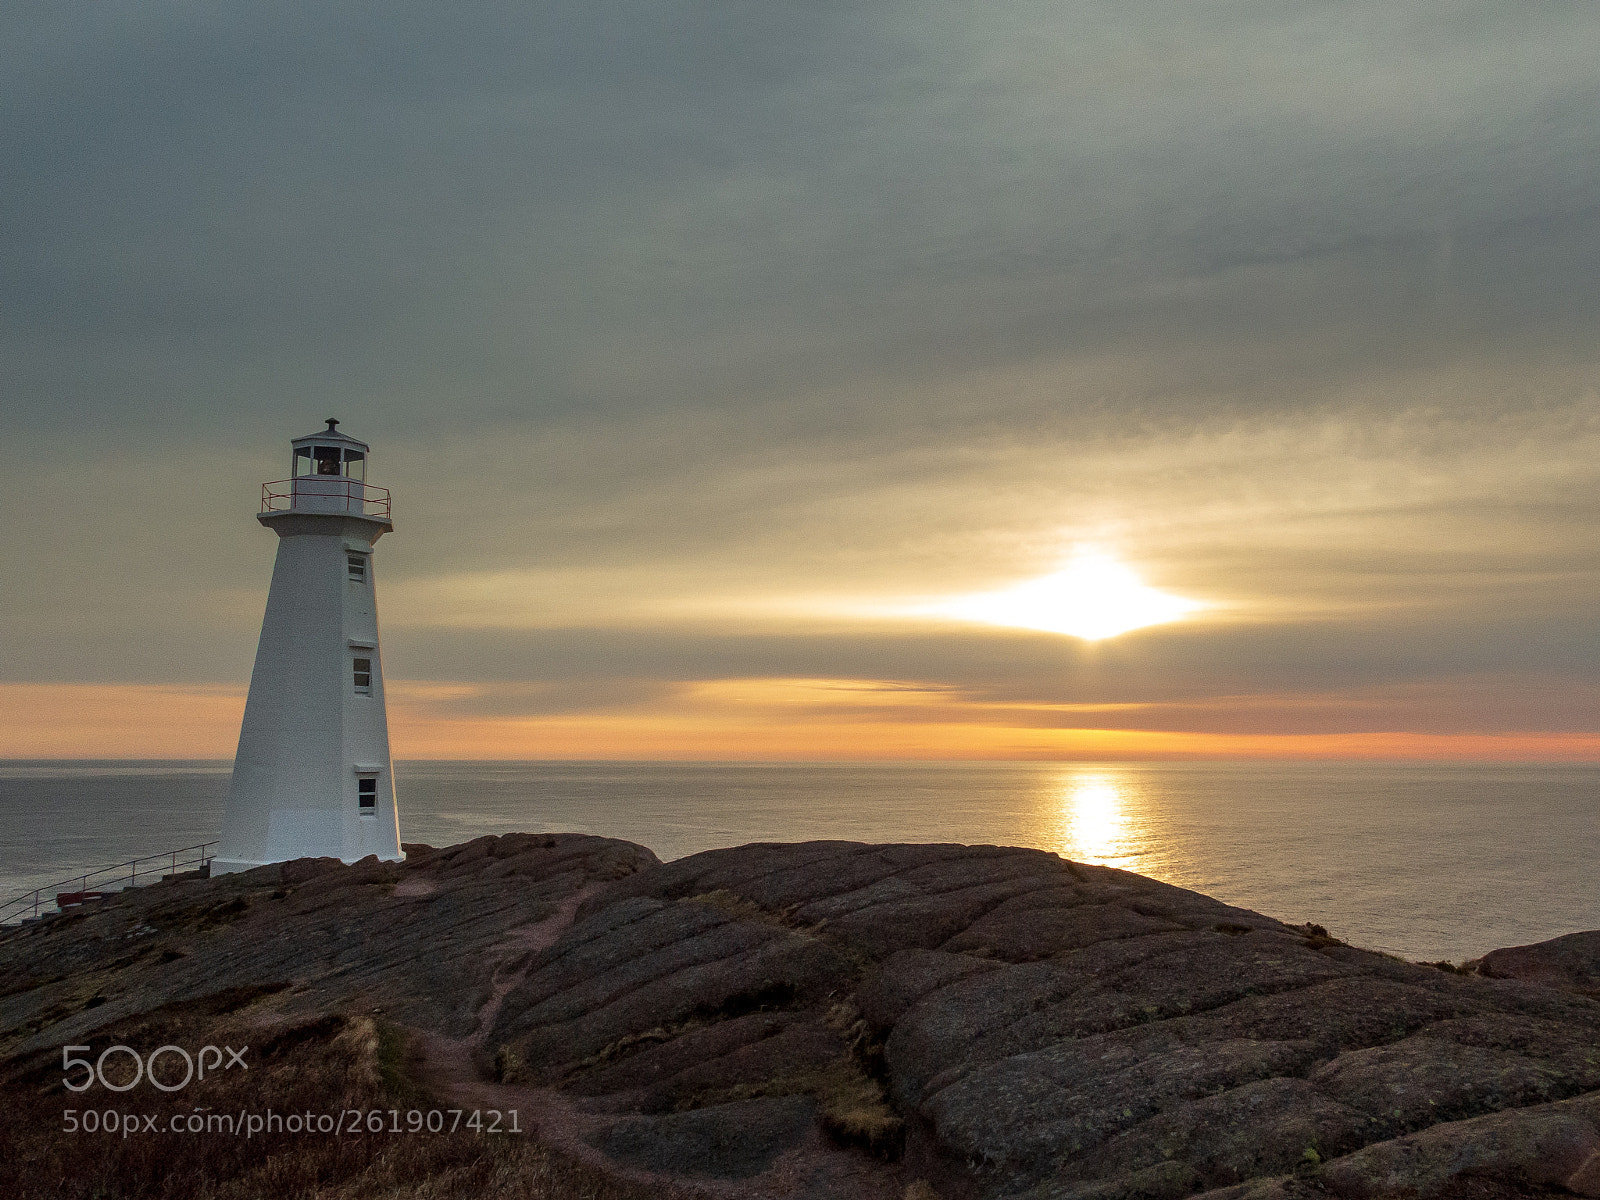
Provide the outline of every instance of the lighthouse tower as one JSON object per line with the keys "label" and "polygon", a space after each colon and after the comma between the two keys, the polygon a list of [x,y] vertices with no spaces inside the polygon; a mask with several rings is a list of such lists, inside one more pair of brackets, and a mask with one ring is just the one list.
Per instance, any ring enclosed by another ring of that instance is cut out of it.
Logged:
{"label": "lighthouse tower", "polygon": [[366,484],[369,446],[337,430],[338,422],[330,418],[324,431],[292,440],[292,478],[264,485],[259,521],[279,536],[277,556],[238,744],[221,841],[211,869],[218,874],[303,857],[403,859],[392,778],[375,598],[374,543],[391,529],[389,492]]}

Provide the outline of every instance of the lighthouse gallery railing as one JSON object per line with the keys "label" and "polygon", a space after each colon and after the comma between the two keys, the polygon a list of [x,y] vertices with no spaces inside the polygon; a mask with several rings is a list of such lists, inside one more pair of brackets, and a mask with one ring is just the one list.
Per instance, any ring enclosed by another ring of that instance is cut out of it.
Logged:
{"label": "lighthouse gallery railing", "polygon": [[312,475],[265,483],[262,487],[261,512],[276,512],[304,511],[322,513],[342,511],[354,515],[387,519],[391,517],[390,491],[342,477]]}

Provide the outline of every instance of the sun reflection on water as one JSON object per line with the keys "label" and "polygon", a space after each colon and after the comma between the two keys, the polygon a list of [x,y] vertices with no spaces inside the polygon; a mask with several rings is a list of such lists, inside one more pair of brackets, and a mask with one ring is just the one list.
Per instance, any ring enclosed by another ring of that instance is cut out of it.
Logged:
{"label": "sun reflection on water", "polygon": [[1136,856],[1129,835],[1132,795],[1127,783],[1111,770],[1069,772],[1060,782],[1058,803],[1058,853],[1074,861],[1131,868],[1129,859]]}

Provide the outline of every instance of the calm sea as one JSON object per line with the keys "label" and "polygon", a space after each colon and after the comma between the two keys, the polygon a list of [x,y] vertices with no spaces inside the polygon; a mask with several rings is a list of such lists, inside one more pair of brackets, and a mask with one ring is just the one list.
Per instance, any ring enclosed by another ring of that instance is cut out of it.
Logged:
{"label": "calm sea", "polygon": [[[395,765],[403,840],[447,845],[487,833],[577,831],[634,840],[666,859],[745,842],[819,839],[981,843],[1040,847],[1070,858],[1125,868],[1293,922],[1316,921],[1350,942],[1416,959],[1465,959],[1493,949],[1600,926],[1600,766],[1328,763],[927,763],[749,764],[653,762],[400,762]],[[0,762],[0,900],[82,869],[212,839],[219,829],[230,764],[186,762]]]}

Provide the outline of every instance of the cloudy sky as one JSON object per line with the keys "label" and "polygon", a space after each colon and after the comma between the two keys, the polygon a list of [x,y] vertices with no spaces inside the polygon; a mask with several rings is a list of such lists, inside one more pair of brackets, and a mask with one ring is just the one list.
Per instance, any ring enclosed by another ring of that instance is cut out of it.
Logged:
{"label": "cloudy sky", "polygon": [[[377,569],[395,756],[551,758],[1137,757],[1217,754],[1600,759],[1600,551],[1600,7],[1565,3],[935,0],[364,3],[359,2],[10,4],[0,74],[0,756],[231,756],[276,543],[254,520],[261,483],[287,475],[288,441],[333,416],[374,447],[371,481],[394,489],[396,533],[379,544]],[[1181,618],[1097,641],[975,619],[971,598],[1052,576],[1079,556],[1114,562],[1193,608]]]}

